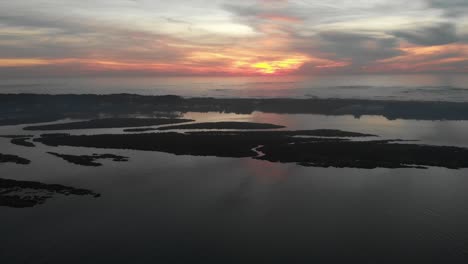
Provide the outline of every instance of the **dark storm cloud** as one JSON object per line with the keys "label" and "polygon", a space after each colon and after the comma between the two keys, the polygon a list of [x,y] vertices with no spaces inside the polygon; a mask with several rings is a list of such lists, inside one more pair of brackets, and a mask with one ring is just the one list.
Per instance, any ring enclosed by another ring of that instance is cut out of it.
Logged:
{"label": "dark storm cloud", "polygon": [[468,1],[466,0],[428,0],[429,5],[435,8],[442,9],[446,11],[446,15],[451,16],[460,16],[465,14],[468,10]]}
{"label": "dark storm cloud", "polygon": [[456,28],[455,24],[449,23],[442,23],[434,25],[414,29],[400,30],[392,33],[397,37],[403,38],[409,42],[420,45],[428,46],[437,45],[442,45],[457,42],[460,40],[457,35]]}
{"label": "dark storm cloud", "polygon": [[330,54],[336,58],[343,58],[350,59],[355,66],[362,66],[374,61],[401,55],[401,51],[397,49],[398,45],[398,41],[394,38],[388,37],[380,37],[369,35],[344,32],[322,32],[319,36],[321,42],[319,50]]}
{"label": "dark storm cloud", "polygon": [[345,32],[341,31],[323,31],[314,36],[307,38],[303,38],[294,44],[295,51],[317,56],[324,59],[328,59],[330,63],[325,63],[318,61],[312,61],[304,64],[298,72],[302,74],[311,74],[320,72],[337,73],[355,73],[362,72],[362,70],[373,65],[378,61],[400,56],[404,54],[398,47],[399,45],[398,39],[392,36]]}

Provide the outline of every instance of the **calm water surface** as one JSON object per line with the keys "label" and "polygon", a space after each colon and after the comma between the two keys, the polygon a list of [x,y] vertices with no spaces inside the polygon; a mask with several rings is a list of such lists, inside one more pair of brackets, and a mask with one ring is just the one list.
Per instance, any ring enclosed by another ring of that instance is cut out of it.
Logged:
{"label": "calm water surface", "polygon": [[[375,169],[371,170],[303,167],[292,164],[281,164],[249,159],[183,156],[154,152],[63,147],[57,148],[39,145],[35,148],[27,148],[10,144],[8,140],[0,138],[0,147],[3,153],[15,154],[33,160],[29,166],[9,164],[0,165],[1,178],[57,183],[94,190],[102,194],[100,198],[58,196],[37,207],[26,209],[0,208],[0,263],[288,263],[468,263],[468,170],[452,170],[441,168],[419,169]],[[290,129],[334,128],[380,135],[384,138],[414,139],[426,144],[468,146],[468,122],[389,120],[379,116],[364,116],[358,119],[351,116],[331,117],[316,115],[286,115],[255,112],[251,115],[208,113],[188,113],[184,116],[201,121],[216,121],[221,120],[267,122],[285,125]],[[105,161],[102,167],[85,167],[71,164],[45,153],[47,151],[75,154],[112,153],[130,157],[130,162],[120,163]],[[97,129],[71,132],[76,134],[121,133],[123,129]],[[20,126],[0,127],[0,134],[14,134],[23,133]]]}
{"label": "calm water surface", "polygon": [[[251,159],[181,156],[158,152],[61,147],[57,148],[40,145],[30,148],[13,145],[6,138],[0,138],[0,152],[22,156],[32,161],[31,165],[1,164],[0,169],[1,178],[62,184],[92,190],[102,194],[100,198],[69,196],[57,196],[42,205],[26,209],[0,208],[0,263],[398,263],[468,263],[468,170],[451,170],[443,168],[417,169],[375,169],[371,170],[303,167],[292,164],[273,163]],[[431,100],[468,102],[468,77],[460,75],[404,75],[362,76],[218,78],[116,78],[0,80],[0,93],[102,94],[131,93],[146,95],[174,94],[188,96],[233,97],[355,98],[405,100]],[[249,115],[214,113],[186,113],[184,117],[201,121],[237,121],[264,122],[285,125],[289,129],[338,129],[379,135],[384,139],[402,139],[417,140],[422,144],[462,146],[468,148],[468,121],[439,121],[389,120],[381,116],[335,116],[274,114],[255,112]],[[104,161],[102,167],[87,167],[74,165],[50,155],[46,151],[80,155],[96,153],[110,153],[129,157],[131,161],[122,163]],[[42,132],[22,131],[22,126],[0,127],[0,134],[40,134]],[[63,131],[77,134],[122,133],[122,129],[94,129],[87,130]]]}
{"label": "calm water surface", "polygon": [[233,77],[195,77],[115,78],[65,78],[11,79],[0,79],[0,93],[91,94],[104,94],[127,93],[146,95],[159,95],[172,94],[190,97],[224,97],[265,98],[276,97],[299,98],[358,98],[388,100],[416,100],[457,101],[468,102],[468,76],[464,75],[361,75],[339,76],[295,76]]}

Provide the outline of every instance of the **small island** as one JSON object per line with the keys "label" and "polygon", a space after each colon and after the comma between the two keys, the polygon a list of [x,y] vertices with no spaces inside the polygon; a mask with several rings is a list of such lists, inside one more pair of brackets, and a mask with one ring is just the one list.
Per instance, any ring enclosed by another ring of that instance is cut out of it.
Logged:
{"label": "small island", "polygon": [[26,147],[36,147],[34,146],[36,145],[29,141],[31,139],[29,138],[14,138],[9,141],[13,144]]}
{"label": "small island", "polygon": [[102,163],[95,162],[98,160],[107,159],[111,159],[112,161],[119,162],[124,162],[128,161],[128,157],[126,157],[110,154],[104,154],[82,155],[77,155],[61,154],[52,152],[48,152],[48,154],[61,158],[71,163],[84,166],[91,166],[95,167],[102,166]]}
{"label": "small island", "polygon": [[29,181],[20,181],[8,179],[0,179],[0,206],[19,208],[23,208],[32,207],[41,204],[58,194],[63,195],[72,195],[85,196],[100,197],[100,194],[94,192],[89,190],[70,187],[57,184],[47,184]]}
{"label": "small island", "polygon": [[159,127],[158,130],[179,130],[202,129],[237,129],[241,130],[243,129],[248,130],[253,129],[251,130],[259,129],[257,130],[270,129],[274,129],[285,128],[285,126],[263,123],[241,122],[207,122],[203,123],[188,124],[169,126]]}
{"label": "small island", "polygon": [[140,127],[156,125],[160,125],[175,124],[189,122],[194,121],[187,119],[181,119],[159,118],[107,118],[105,119],[95,119],[86,121],[82,121],[65,123],[46,125],[32,126],[28,126],[23,129],[26,130],[34,131],[61,130],[66,130],[89,129],[112,128],[137,127]]}
{"label": "small island", "polygon": [[0,163],[14,163],[22,165],[27,165],[31,163],[31,161],[29,160],[15,155],[3,154],[0,153]]}

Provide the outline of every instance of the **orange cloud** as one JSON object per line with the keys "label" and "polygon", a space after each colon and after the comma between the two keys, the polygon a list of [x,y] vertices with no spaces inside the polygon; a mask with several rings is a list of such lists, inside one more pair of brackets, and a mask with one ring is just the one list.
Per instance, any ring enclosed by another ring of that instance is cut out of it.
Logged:
{"label": "orange cloud", "polygon": [[0,57],[0,67],[24,67],[41,65],[45,65],[50,63],[49,61],[41,59],[31,58],[18,58],[1,59]]}
{"label": "orange cloud", "polygon": [[[226,47],[213,47],[209,45],[197,45],[192,43],[173,42],[163,44],[169,50],[180,51],[177,56],[156,58],[137,58],[131,54],[137,54],[138,50],[129,50],[134,53],[124,54],[107,54],[97,51],[91,54],[86,58],[64,58],[60,59],[36,58],[0,58],[0,68],[21,68],[49,66],[69,66],[63,69],[77,69],[81,71],[94,73],[105,72],[124,72],[161,73],[187,75],[208,75],[212,74],[233,75],[273,75],[314,73],[344,71],[353,66],[351,60],[335,60],[317,57],[287,50],[289,43],[287,38],[277,36],[252,40],[249,46],[242,45]],[[456,43],[452,44],[425,47],[405,44],[399,47],[403,55],[376,61],[371,64],[362,67],[361,71],[371,73],[400,72],[426,72],[435,71],[468,72],[468,44]]]}
{"label": "orange cloud", "polygon": [[266,54],[245,50],[231,50],[229,49],[223,52],[212,52],[198,51],[190,53],[182,61],[164,62],[154,62],[142,60],[128,60],[92,58],[40,59],[33,58],[29,59],[0,59],[0,67],[27,67],[51,65],[53,66],[68,65],[79,65],[80,69],[89,72],[114,71],[118,72],[121,71],[167,73],[190,74],[198,75],[209,74],[244,75],[259,75],[288,74],[293,73],[302,67],[305,63],[313,63],[318,68],[329,68],[342,67],[349,64],[345,62],[337,62],[329,60],[311,57],[299,54],[277,53],[272,52]]}

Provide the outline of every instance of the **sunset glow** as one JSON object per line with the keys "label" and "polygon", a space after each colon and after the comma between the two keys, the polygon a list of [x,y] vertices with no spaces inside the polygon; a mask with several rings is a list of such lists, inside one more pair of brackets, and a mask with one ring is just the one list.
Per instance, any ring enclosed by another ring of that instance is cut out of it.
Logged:
{"label": "sunset glow", "polygon": [[[0,76],[28,75],[119,74],[123,71],[133,74],[158,75],[303,75],[328,73],[359,73],[452,72],[468,72],[468,37],[466,12],[454,12],[453,6],[443,4],[434,0],[419,0],[409,5],[402,1],[379,1],[352,3],[342,0],[331,6],[320,1],[266,0],[232,2],[221,0],[212,2],[200,1],[173,1],[169,3],[158,1],[103,1],[88,5],[82,5],[75,1],[47,0],[37,4],[21,0],[0,3],[0,35]],[[65,18],[61,14],[72,9],[77,11]],[[456,10],[464,10],[468,5],[460,5]]]}
{"label": "sunset glow", "polygon": [[307,58],[303,57],[294,57],[276,61],[272,61],[260,62],[253,64],[252,67],[256,69],[261,73],[269,74],[273,74],[281,71],[282,72],[288,72],[293,71],[299,68],[306,62],[307,62]]}

